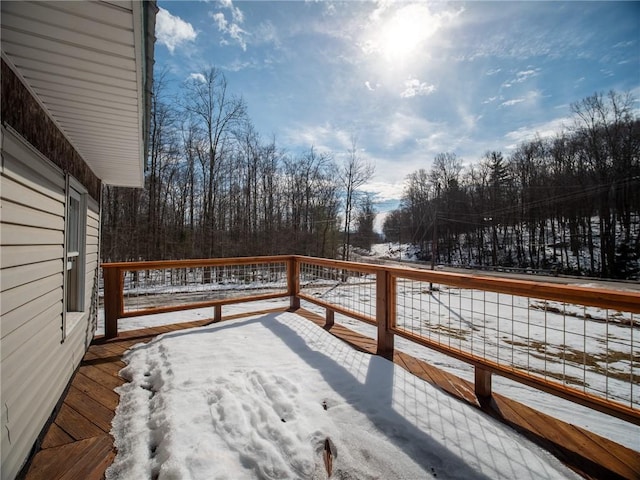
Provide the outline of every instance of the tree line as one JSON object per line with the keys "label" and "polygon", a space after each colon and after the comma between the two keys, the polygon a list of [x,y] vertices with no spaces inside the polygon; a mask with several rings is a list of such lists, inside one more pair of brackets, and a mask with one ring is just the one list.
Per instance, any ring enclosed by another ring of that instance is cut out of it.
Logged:
{"label": "tree line", "polygon": [[372,240],[375,212],[371,198],[357,190],[373,175],[373,167],[359,156],[355,136],[343,162],[337,163],[332,152],[320,152],[312,147],[301,153],[292,155],[279,148],[274,139],[264,140],[252,125],[244,99],[230,93],[225,76],[217,68],[211,68],[184,83],[176,96],[170,98],[163,73],[157,76],[152,97],[150,134],[145,189],[135,189],[104,186],[102,202],[102,233],[101,256],[103,261],[120,261],[227,257],[257,255],[296,254],[349,259],[349,244],[360,244],[366,248]]}
{"label": "tree line", "polygon": [[466,166],[454,153],[437,154],[429,171],[422,169],[408,175],[400,208],[390,213],[384,222],[383,231],[388,239],[419,244],[421,259],[441,263],[486,266],[508,266],[614,278],[637,278],[640,270],[640,122],[632,95],[613,92],[606,94],[595,94],[571,105],[574,124],[552,138],[538,138],[522,143],[506,158],[500,151],[488,151],[479,163]]}

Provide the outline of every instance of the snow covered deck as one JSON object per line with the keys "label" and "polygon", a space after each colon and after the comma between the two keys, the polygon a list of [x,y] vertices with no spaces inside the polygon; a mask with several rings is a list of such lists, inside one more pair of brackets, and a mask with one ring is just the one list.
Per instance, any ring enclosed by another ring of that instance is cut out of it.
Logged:
{"label": "snow covered deck", "polygon": [[[125,365],[122,359],[123,353],[135,344],[149,341],[159,334],[208,324],[209,320],[204,320],[120,333],[117,339],[94,343],[85,356],[66,395],[55,420],[44,437],[40,450],[32,460],[26,479],[78,478],[95,479],[103,478],[105,470],[113,461],[115,454],[110,425],[120,399],[113,389],[125,383],[117,374]],[[510,426],[549,451],[570,467],[588,478],[640,478],[640,461],[638,453],[587,431],[552,418],[494,393],[491,405],[482,404],[476,397],[473,384],[397,350],[394,354],[395,363],[418,377],[502,422]],[[361,351],[374,354],[377,346],[376,341],[335,323],[330,329],[331,333]],[[325,326],[325,319],[301,308],[296,314],[321,326]],[[270,312],[250,312],[251,316]],[[459,432],[464,438],[465,432]],[[233,319],[225,316],[224,320]]]}

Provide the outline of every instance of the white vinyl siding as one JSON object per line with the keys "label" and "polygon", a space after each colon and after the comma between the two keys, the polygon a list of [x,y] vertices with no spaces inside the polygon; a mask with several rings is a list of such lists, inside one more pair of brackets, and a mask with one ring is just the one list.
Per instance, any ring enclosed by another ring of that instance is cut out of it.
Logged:
{"label": "white vinyl siding", "polygon": [[67,324],[64,333],[64,276],[66,271],[64,246],[65,236],[65,178],[62,172],[11,131],[2,129],[2,166],[0,180],[0,200],[2,204],[0,223],[0,301],[1,411],[1,479],[12,479],[19,471],[90,342],[95,326],[95,318],[89,318],[97,310],[91,306],[95,274],[98,263],[98,243],[99,205],[87,197],[85,214],[79,220],[86,225],[83,288],[83,312],[73,312],[73,325]]}

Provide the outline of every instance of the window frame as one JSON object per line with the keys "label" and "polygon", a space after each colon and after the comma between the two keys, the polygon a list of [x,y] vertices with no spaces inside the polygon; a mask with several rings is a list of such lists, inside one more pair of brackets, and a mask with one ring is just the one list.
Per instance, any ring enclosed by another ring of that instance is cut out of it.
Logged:
{"label": "window frame", "polygon": [[[81,183],[67,173],[66,177],[65,200],[63,278],[63,309],[62,342],[77,323],[86,310],[85,294],[86,274],[86,239],[87,217],[87,191]],[[77,204],[77,208],[72,207],[73,202]]]}

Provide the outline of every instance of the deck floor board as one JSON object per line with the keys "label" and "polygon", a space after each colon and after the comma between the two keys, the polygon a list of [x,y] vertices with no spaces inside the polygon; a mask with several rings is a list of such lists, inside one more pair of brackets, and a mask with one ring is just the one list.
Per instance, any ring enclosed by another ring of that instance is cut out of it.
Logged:
{"label": "deck floor board", "polygon": [[110,410],[115,410],[119,402],[119,396],[113,389],[103,385],[88,377],[81,371],[78,371],[74,380],[74,386],[92,399],[99,403],[103,406]]}
{"label": "deck floor board", "polygon": [[[113,389],[125,383],[117,374],[126,365],[122,360],[123,353],[135,344],[147,342],[159,334],[211,324],[211,320],[202,320],[122,333],[118,338],[109,340],[98,338],[91,345],[72,380],[71,384],[55,418],[44,436],[40,449],[32,459],[25,476],[26,480],[78,479],[95,480],[104,478],[104,473],[115,457],[113,440],[109,433],[119,398]],[[394,362],[409,372],[457,398],[483,411],[511,427],[548,450],[577,472],[590,479],[613,479],[617,478],[640,479],[640,454],[634,451],[590,432],[558,420],[498,394],[493,395],[491,402],[481,402],[476,398],[472,383],[397,350],[394,355]],[[374,354],[377,348],[376,341],[336,323],[330,328],[325,327],[325,318],[300,308],[296,313],[320,326],[358,350]],[[276,312],[286,310],[282,308],[225,316],[225,320]]]}
{"label": "deck floor board", "polygon": [[110,369],[108,372],[93,365],[83,365],[79,368],[78,372],[93,380],[103,386],[112,390],[126,382],[116,374],[117,372],[113,373],[114,369]]}
{"label": "deck floor board", "polygon": [[54,424],[76,441],[98,436],[105,432],[97,426],[91,421],[72,408],[65,402],[61,407],[57,415]]}
{"label": "deck floor board", "polygon": [[50,427],[42,443],[42,448],[44,449],[56,447],[64,445],[71,443],[76,440],[72,437],[54,422]]}

